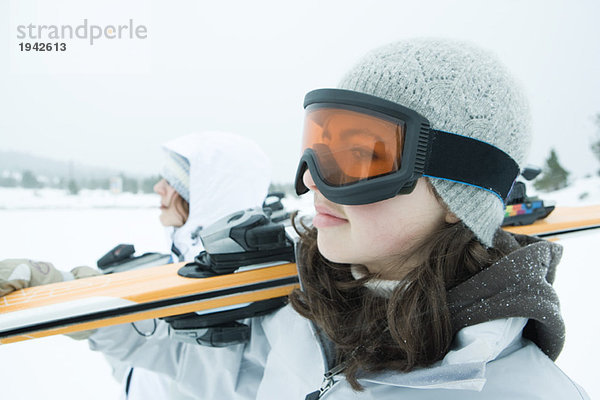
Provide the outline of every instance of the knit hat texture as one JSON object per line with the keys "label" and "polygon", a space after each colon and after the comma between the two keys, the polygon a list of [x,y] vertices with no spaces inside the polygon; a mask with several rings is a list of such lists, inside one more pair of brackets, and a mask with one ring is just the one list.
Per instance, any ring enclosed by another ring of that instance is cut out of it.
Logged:
{"label": "knit hat texture", "polygon": [[162,177],[166,179],[167,181],[181,196],[185,200],[189,203],[190,199],[190,163],[186,158],[170,150],[164,149],[165,154],[165,158],[161,173]]}
{"label": "knit hat texture", "polygon": [[[366,93],[400,104],[418,112],[429,120],[432,128],[474,138],[496,146],[508,154],[521,166],[525,160],[531,140],[529,112],[527,101],[519,86],[495,56],[468,43],[443,39],[413,39],[390,44],[375,50],[363,57],[341,80],[339,88]],[[476,187],[435,178],[429,179],[450,210],[468,226],[485,246],[492,246],[494,234],[501,224],[504,214],[504,202],[493,193]]]}

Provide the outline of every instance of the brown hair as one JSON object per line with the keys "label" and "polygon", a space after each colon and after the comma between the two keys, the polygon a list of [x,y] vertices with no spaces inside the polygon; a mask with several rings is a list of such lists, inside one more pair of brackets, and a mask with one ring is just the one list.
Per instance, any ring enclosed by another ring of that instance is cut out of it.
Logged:
{"label": "brown hair", "polygon": [[302,269],[303,291],[295,290],[290,296],[290,302],[298,313],[316,323],[336,346],[336,363],[345,363],[345,375],[354,390],[362,390],[357,374],[361,370],[371,372],[388,369],[407,372],[417,367],[425,367],[443,358],[449,349],[454,333],[446,300],[447,290],[466,280],[502,256],[498,250],[485,248],[462,222],[446,223],[415,250],[415,254],[423,255],[425,261],[408,273],[389,298],[379,296],[363,286],[365,282],[378,276],[370,275],[356,280],[351,273],[351,265],[331,262],[323,257],[317,247],[317,230],[301,223],[304,229],[300,228],[293,222],[301,237],[301,251],[298,261]]}
{"label": "brown hair", "polygon": [[189,216],[189,203],[177,192],[175,192],[173,202],[175,209],[180,216],[182,217],[184,225],[187,220]]}

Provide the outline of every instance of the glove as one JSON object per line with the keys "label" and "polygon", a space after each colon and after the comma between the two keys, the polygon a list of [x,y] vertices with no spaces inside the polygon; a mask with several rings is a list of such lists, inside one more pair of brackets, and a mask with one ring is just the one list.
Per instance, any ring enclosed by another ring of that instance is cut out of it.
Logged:
{"label": "glove", "polygon": [[[16,290],[23,289],[29,287],[42,285],[70,280],[74,279],[78,279],[101,275],[100,271],[84,266],[77,267],[68,272],[59,271],[51,263],[34,261],[27,259],[7,259],[0,262],[0,297],[4,296]],[[66,335],[78,340],[88,338],[94,331],[84,331]]]}
{"label": "glove", "polygon": [[0,296],[4,296],[13,291],[32,286],[42,285],[51,283],[60,282],[64,280],[63,274],[55,268],[50,263],[42,262],[38,262],[26,259],[8,259],[0,262]]}

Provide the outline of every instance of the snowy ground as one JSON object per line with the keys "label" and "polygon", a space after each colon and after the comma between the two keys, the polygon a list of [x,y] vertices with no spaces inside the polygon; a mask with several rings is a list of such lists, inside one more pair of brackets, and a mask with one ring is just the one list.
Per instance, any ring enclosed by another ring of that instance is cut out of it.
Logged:
{"label": "snowy ground", "polygon": [[[18,189],[0,189],[0,258],[26,257],[51,261],[60,269],[69,269],[77,265],[94,265],[97,259],[117,243],[134,243],[138,252],[153,251],[168,252],[168,239],[158,221],[158,197],[153,195],[114,195],[96,191],[83,192],[78,196],[69,196],[59,191],[25,191]],[[81,399],[118,399],[119,386],[112,378],[109,367],[101,355],[87,350],[87,342],[78,342],[61,336],[0,346],[0,382],[2,386],[2,399]],[[596,344],[600,323],[594,316],[600,302],[595,293],[600,274],[593,250],[600,242],[600,230],[563,238],[561,242],[565,247],[564,257],[557,274],[556,287],[561,299],[564,318],[568,329],[566,346],[558,361],[560,367],[587,390],[591,398],[600,398],[600,382],[597,378],[596,360],[600,359],[600,350]],[[542,195],[562,205],[580,204],[579,194],[589,192],[583,202],[600,204],[600,179],[592,178],[560,192]],[[310,200],[295,203],[302,208],[310,204]]]}
{"label": "snowy ground", "polygon": [[71,195],[64,190],[56,189],[41,189],[37,190],[20,188],[8,188],[0,187],[0,209],[6,209],[10,210],[19,209],[78,209],[101,208],[141,208],[156,207],[156,194],[136,194],[128,193],[114,194],[105,190],[82,190],[76,195]]}
{"label": "snowy ground", "polygon": [[[134,243],[138,252],[154,251],[168,252],[168,240],[158,220],[159,210],[155,208],[130,209],[118,208],[79,208],[54,210],[44,209],[0,210],[0,259],[23,257],[52,261],[58,268],[69,269],[78,265],[95,265],[96,260],[118,243]],[[0,379],[3,389],[2,399],[15,399],[118,399],[119,385],[112,377],[109,366],[100,354],[89,350],[86,341],[78,342],[63,336],[55,336],[37,340],[0,346]]]}

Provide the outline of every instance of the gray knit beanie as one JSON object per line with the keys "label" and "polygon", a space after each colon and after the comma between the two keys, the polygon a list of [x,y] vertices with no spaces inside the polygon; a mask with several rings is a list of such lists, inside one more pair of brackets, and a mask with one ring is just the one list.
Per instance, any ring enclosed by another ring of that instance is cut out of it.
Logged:
{"label": "gray knit beanie", "polygon": [[[430,39],[414,39],[394,43],[375,50],[364,57],[346,75],[339,84],[339,88],[366,93],[397,103],[417,111],[429,120],[432,128],[471,137],[494,145],[508,154],[521,166],[525,160],[531,139],[528,104],[518,85],[499,61],[492,55],[470,44],[448,40]],[[430,177],[431,182],[449,209],[469,227],[484,245],[492,246],[494,234],[503,221],[504,205],[501,199],[489,191],[463,184]]]}
{"label": "gray knit beanie", "polygon": [[166,179],[169,184],[178,192],[181,197],[189,203],[190,199],[189,188],[190,190],[190,164],[188,159],[174,152],[164,148],[165,158],[161,171],[161,176]]}

